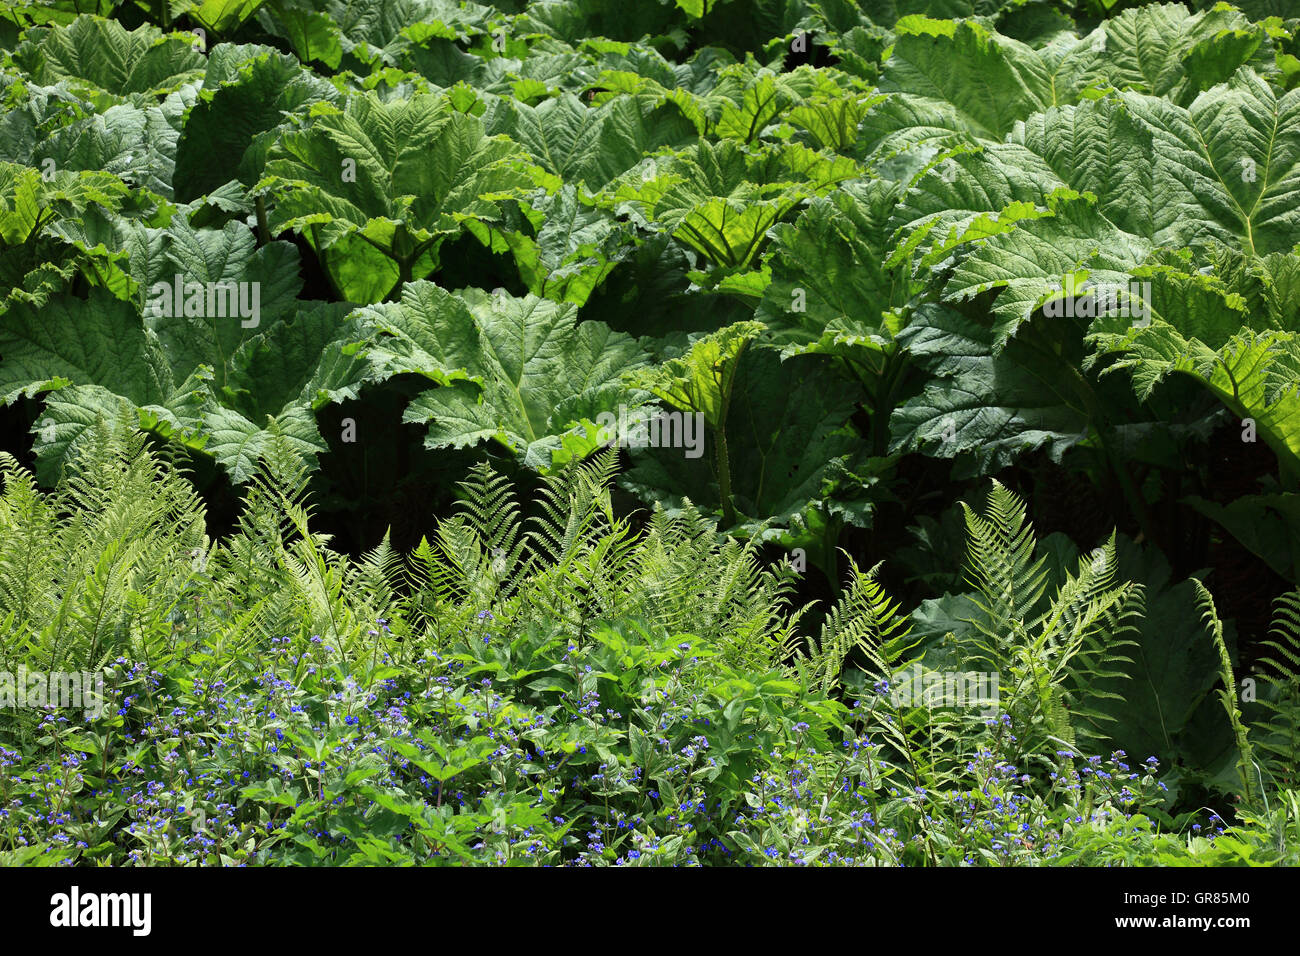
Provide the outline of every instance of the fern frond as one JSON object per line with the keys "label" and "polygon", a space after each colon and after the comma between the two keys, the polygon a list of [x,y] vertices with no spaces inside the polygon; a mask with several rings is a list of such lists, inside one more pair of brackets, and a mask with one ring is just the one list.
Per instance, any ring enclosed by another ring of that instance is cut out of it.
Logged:
{"label": "fern frond", "polygon": [[1243,789],[1243,795],[1248,804],[1254,804],[1256,795],[1255,780],[1256,774],[1251,744],[1237,703],[1236,684],[1229,652],[1225,640],[1223,626],[1217,612],[1213,596],[1199,579],[1191,578],[1196,591],[1198,604],[1202,610],[1202,619],[1209,632],[1220,657],[1222,687],[1218,688],[1219,696],[1233,729],[1239,753],[1238,769]]}
{"label": "fern frond", "polygon": [[901,659],[910,626],[908,618],[899,613],[899,606],[889,599],[878,579],[880,563],[864,573],[847,552],[843,552],[848,562],[849,572],[848,586],[828,613],[818,636],[810,640],[808,649],[790,648],[795,658],[795,671],[808,684],[828,693],[838,686],[843,669],[853,650],[861,650],[877,680],[890,678]]}
{"label": "fern frond", "polygon": [[963,502],[968,538],[968,551],[965,571],[966,579],[977,591],[974,601],[988,619],[975,624],[993,646],[993,655],[999,656],[1024,636],[1023,623],[1044,594],[1047,582],[1046,556],[1034,559],[1035,539],[1031,524],[1027,521],[1025,505],[1003,485],[995,480],[986,505],[987,516],[981,516]]}
{"label": "fern frond", "polygon": [[1270,693],[1260,697],[1258,702],[1268,715],[1254,724],[1256,751],[1265,769],[1284,787],[1295,787],[1297,779],[1297,769],[1300,765],[1300,591],[1291,591],[1278,599],[1269,636],[1261,645],[1268,650],[1260,663],[1260,674]]}

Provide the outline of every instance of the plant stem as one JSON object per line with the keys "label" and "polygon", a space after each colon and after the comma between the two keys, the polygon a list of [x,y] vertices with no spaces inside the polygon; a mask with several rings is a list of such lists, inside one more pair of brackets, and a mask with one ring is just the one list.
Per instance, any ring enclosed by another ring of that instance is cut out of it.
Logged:
{"label": "plant stem", "polygon": [[727,528],[733,527],[736,523],[736,514],[732,500],[731,479],[729,453],[725,432],[725,418],[715,430],[715,453],[724,522]]}
{"label": "plant stem", "polygon": [[313,244],[320,267],[337,301],[346,301],[329,268],[324,247],[321,243],[319,223],[312,223],[311,227]]}
{"label": "plant stem", "polygon": [[270,241],[268,219],[265,198],[263,195],[259,195],[255,201],[256,216],[258,229],[259,246],[267,244]]}

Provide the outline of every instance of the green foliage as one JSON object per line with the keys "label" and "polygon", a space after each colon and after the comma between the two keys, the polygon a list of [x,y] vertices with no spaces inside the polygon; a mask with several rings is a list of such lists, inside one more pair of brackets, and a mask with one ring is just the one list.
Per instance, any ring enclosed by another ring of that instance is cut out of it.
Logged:
{"label": "green foliage", "polygon": [[385,103],[373,96],[353,96],[342,111],[318,104],[307,129],[281,135],[267,157],[265,176],[255,189],[268,191],[274,203],[269,228],[307,233],[345,302],[377,302],[403,283],[426,276],[436,266],[438,249],[445,236],[458,234],[466,220],[491,221],[501,214],[487,194],[508,192],[531,184],[527,165],[521,163],[521,150],[508,140],[486,137],[479,119],[456,111],[445,98],[419,95],[409,100]]}
{"label": "green foliage", "polygon": [[1083,741],[1107,738],[1099,723],[1109,718],[1094,705],[1105,693],[1097,686],[1104,678],[1116,676],[1115,666],[1129,660],[1120,653],[1131,645],[1132,618],[1142,611],[1142,588],[1116,579],[1117,566],[1114,535],[1103,547],[1079,559],[1076,571],[1068,573],[1052,600],[1046,601],[1046,556],[1034,558],[1035,542],[1022,502],[995,481],[985,517],[964,506],[969,541],[967,580],[977,588],[973,601],[981,614],[970,622],[975,629],[969,661],[1008,678],[1010,694],[1004,709],[1018,721],[1026,747],[1047,739],[1062,741],[1072,748]]}
{"label": "green foliage", "polygon": [[1222,685],[1219,689],[1220,699],[1236,736],[1239,754],[1238,769],[1244,798],[1252,805],[1260,798],[1257,769],[1254,764],[1252,749],[1237,700],[1237,688],[1230,655],[1224,640],[1223,627],[1218,617],[1212,595],[1199,581],[1195,581],[1199,605],[1203,608],[1203,616],[1209,627],[1213,641],[1219,653]]}
{"label": "green foliage", "polygon": [[[466,0],[56,0],[7,4],[0,26],[0,668],[109,670],[113,705],[83,728],[3,702],[0,792],[0,862],[1039,864],[1247,864],[1295,862],[1300,555],[1300,20],[1279,0],[1184,4],[1079,0],[694,0],[471,3]],[[983,712],[911,693],[973,673],[998,677],[1001,696]],[[1239,796],[1233,821],[1211,817],[1206,835],[1179,836],[1206,804]],[[153,764],[169,797],[131,789],[136,769]],[[1169,768],[1167,783],[1125,761],[1139,750]],[[216,799],[180,782],[181,768],[219,786]],[[187,743],[275,738],[274,750]],[[65,765],[57,807],[32,808]]]}
{"label": "green foliage", "polygon": [[620,404],[637,407],[641,394],[622,385],[622,373],[642,363],[645,354],[631,338],[595,322],[575,323],[575,307],[530,295],[518,299],[501,291],[490,295],[474,288],[452,296],[423,281],[405,288],[401,305],[376,306],[361,315],[371,317],[385,337],[370,358],[384,357],[385,373],[437,367],[466,372],[469,380],[420,394],[408,406],[404,420],[429,423],[428,447],[459,447],[496,438],[537,471],[548,471],[564,436],[582,423],[593,425],[603,413],[618,414]]}
{"label": "green foliage", "polygon": [[0,632],[0,668],[13,673],[20,663],[41,670],[96,670],[118,656],[162,662],[172,653],[190,601],[199,598],[194,586],[209,545],[204,528],[202,503],[181,474],[146,451],[143,437],[120,430],[111,433],[101,422],[94,441],[74,459],[76,471],[52,497],[37,490],[31,475],[7,454],[3,460],[5,486],[0,505]]}
{"label": "green foliage", "polygon": [[1300,756],[1300,594],[1292,592],[1279,598],[1270,640],[1264,644],[1270,650],[1262,665],[1262,677],[1272,694],[1259,699],[1268,716],[1253,725],[1255,736],[1255,754],[1263,766],[1263,772],[1283,787],[1293,787]]}
{"label": "green foliage", "polygon": [[[1153,775],[1131,772],[1118,752],[1104,767],[1050,735],[1036,752],[1029,737],[1080,674],[1091,643],[1103,644],[1133,588],[1111,585],[1109,549],[1083,563],[1043,614],[1024,624],[1044,589],[1020,502],[995,485],[987,517],[967,515],[982,612],[1008,629],[995,647],[978,628],[970,647],[1006,657],[1034,685],[988,719],[888,691],[916,650],[905,620],[871,572],[859,571],[811,644],[800,642],[787,569],[763,569],[751,545],[720,541],[697,513],[655,514],[640,533],[612,511],[609,487],[616,459],[609,451],[547,480],[534,518],[524,519],[507,481],[481,465],[465,484],[461,511],[406,557],[384,543],[357,562],[335,553],[310,526],[303,465],[281,439],[251,481],[237,533],[220,543],[202,537],[203,510],[182,478],[133,435],[103,429],[59,490],[48,496],[11,462],[0,504],[6,543],[0,562],[6,635],[45,615],[65,623],[4,654],[47,665],[107,666],[106,706],[81,727],[10,711],[4,795],[11,812],[0,831],[0,851],[31,862],[62,858],[144,864],[168,862],[350,865],[391,862],[621,864],[779,862],[806,865],[982,864],[1113,861],[1116,850],[1099,835],[1131,827],[1123,852],[1192,860],[1209,852],[1264,863],[1295,849],[1285,806],[1253,825],[1183,849],[1136,810],[1159,807]],[[133,782],[120,771],[147,752],[159,759],[166,795],[127,801]],[[42,788],[43,758],[69,769],[50,825],[29,798]],[[235,740],[276,739],[273,750],[191,744],[178,766],[180,741],[214,739],[237,729]],[[886,682],[872,691],[842,676],[853,658]],[[175,774],[203,775],[215,789],[186,787]],[[1049,633],[1065,662],[1040,660]],[[354,748],[357,738],[379,734],[385,746]],[[847,690],[852,709],[829,695]]]}

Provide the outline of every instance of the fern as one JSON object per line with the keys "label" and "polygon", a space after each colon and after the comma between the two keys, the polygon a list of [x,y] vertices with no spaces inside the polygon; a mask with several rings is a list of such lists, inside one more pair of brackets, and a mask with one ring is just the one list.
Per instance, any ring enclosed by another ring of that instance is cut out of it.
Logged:
{"label": "fern", "polygon": [[10,457],[3,460],[5,490],[0,502],[0,620],[7,622],[0,652],[6,664],[15,657],[38,668],[95,670],[120,654],[150,661],[168,653],[175,616],[195,576],[189,553],[204,546],[204,509],[189,483],[170,460],[151,451],[144,437],[123,427],[113,430],[100,421],[91,438],[70,460],[63,480],[52,494],[39,492],[31,476]]}
{"label": "fern", "polygon": [[1034,557],[1036,542],[1022,501],[995,480],[983,517],[964,505],[969,543],[966,576],[978,590],[972,599],[983,614],[970,620],[978,636],[958,648],[968,667],[998,672],[1006,683],[1004,709],[1016,722],[1020,752],[1036,752],[1052,740],[1074,746],[1083,739],[1104,740],[1107,717],[1088,703],[1100,696],[1114,696],[1100,688],[1105,679],[1121,675],[1116,666],[1129,661],[1122,652],[1132,644],[1133,623],[1144,612],[1141,586],[1116,580],[1115,538],[1080,561],[1049,601],[1046,556]]}
{"label": "fern", "polygon": [[1035,541],[1031,527],[1026,520],[1025,507],[1015,495],[995,480],[988,501],[988,516],[979,516],[963,502],[968,539],[967,579],[981,596],[975,601],[989,618],[982,630],[996,643],[995,658],[1004,656],[1024,635],[1022,623],[1045,592],[1047,577],[1045,557],[1033,560]]}
{"label": "fern", "polygon": [[1265,771],[1272,775],[1283,790],[1297,787],[1297,768],[1300,764],[1300,591],[1293,591],[1280,596],[1268,640],[1262,644],[1270,652],[1260,663],[1261,676],[1272,692],[1258,701],[1268,714],[1265,719],[1255,722],[1255,750]]}
{"label": "fern", "polygon": [[1257,773],[1254,763],[1252,746],[1237,703],[1236,684],[1229,652],[1226,644],[1222,622],[1219,618],[1212,595],[1199,579],[1193,578],[1198,603],[1202,610],[1202,618],[1219,653],[1221,681],[1222,685],[1219,689],[1220,699],[1234,732],[1238,750],[1238,769],[1243,795],[1248,805],[1254,805],[1257,794],[1254,782]]}
{"label": "fern", "polygon": [[877,679],[890,679],[899,663],[910,626],[906,618],[898,613],[898,606],[890,601],[878,579],[879,564],[864,573],[847,553],[850,583],[834,607],[830,609],[818,635],[809,640],[806,648],[793,645],[789,647],[795,673],[810,686],[829,694],[838,688],[842,672],[851,654],[857,649],[865,656]]}
{"label": "fern", "polygon": [[45,496],[37,490],[34,478],[10,455],[0,452],[0,474],[3,478],[5,491],[0,500],[0,590],[0,609],[4,609],[4,626],[0,631],[0,664],[8,671],[15,652],[10,646],[14,636],[33,616],[35,610],[44,605],[47,589],[56,569],[58,552],[49,546],[57,529],[55,510]]}
{"label": "fern", "polygon": [[351,586],[367,597],[370,612],[376,620],[388,619],[402,601],[401,591],[406,575],[406,571],[401,555],[391,547],[390,533],[386,531],[380,544],[363,556],[351,579]]}

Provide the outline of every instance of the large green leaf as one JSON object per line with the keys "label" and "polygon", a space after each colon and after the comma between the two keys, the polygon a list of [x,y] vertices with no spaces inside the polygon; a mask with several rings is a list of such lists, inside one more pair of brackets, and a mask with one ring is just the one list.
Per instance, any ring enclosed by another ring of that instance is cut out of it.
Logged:
{"label": "large green leaf", "polygon": [[205,451],[239,483],[251,478],[279,435],[311,465],[327,446],[317,427],[314,411],[325,404],[357,398],[363,385],[376,378],[368,364],[357,353],[369,333],[361,316],[347,317],[347,304],[302,302],[295,313],[242,342],[230,360],[222,387],[213,386],[205,396],[200,425]]}
{"label": "large green leaf", "polygon": [[257,473],[261,461],[273,448],[276,437],[283,438],[306,463],[314,465],[318,454],[326,450],[327,446],[319,434],[310,408],[297,404],[289,406],[279,415],[256,422],[225,406],[209,404],[202,415],[201,423],[204,439],[203,450],[214,458],[238,484],[247,481]]}
{"label": "large green leaf", "polygon": [[137,292],[136,280],[132,278],[124,237],[146,227],[139,217],[148,213],[164,221],[171,211],[160,209],[146,190],[133,191],[121,180],[106,172],[57,169],[47,175],[32,168],[0,161],[0,256],[5,274],[12,278],[13,294],[6,288],[4,302],[13,298],[39,304],[38,299],[63,286],[77,272],[89,285],[102,286],[123,299]]}
{"label": "large green leaf", "polygon": [[651,226],[670,230],[675,237],[703,255],[711,264],[730,269],[743,269],[757,256],[768,230],[803,200],[828,191],[838,182],[856,177],[861,172],[849,158],[829,158],[797,144],[751,151],[728,139],[718,144],[702,143],[629,172],[611,185],[610,200],[620,212],[631,212]]}
{"label": "large green leaf", "polygon": [[38,170],[6,162],[0,162],[0,241],[7,245],[17,245],[37,236],[47,224],[59,218],[74,218],[95,204],[109,210],[117,210],[130,201],[130,191],[122,181],[108,173],[64,170],[56,170],[47,178]]}
{"label": "large green leaf", "polygon": [[0,159],[37,167],[44,173],[60,170],[79,171],[103,171],[169,199],[172,194],[172,174],[178,134],[168,113],[158,106],[140,107],[129,103],[109,106],[103,113],[93,114],[55,126],[60,120],[43,109],[39,97],[34,96],[6,117],[11,135],[0,134]]}
{"label": "large green leaf", "polygon": [[196,375],[172,390],[162,403],[138,406],[114,391],[99,385],[72,385],[54,389],[45,397],[45,406],[32,428],[38,475],[43,482],[53,485],[60,477],[65,462],[93,444],[95,433],[100,421],[112,427],[121,424],[154,432],[195,451],[202,449],[205,443],[199,416],[205,393],[205,383],[201,375]]}
{"label": "large green leaf", "polygon": [[716,429],[725,425],[742,354],[750,343],[764,331],[764,325],[756,322],[737,322],[695,341],[683,355],[637,373],[632,377],[635,384],[681,410],[702,414],[709,425]]}
{"label": "large green leaf", "polygon": [[263,333],[245,340],[232,357],[224,391],[227,403],[252,418],[279,414],[294,404],[310,408],[358,397],[360,385],[374,378],[373,369],[353,346],[366,342],[368,330],[360,313],[350,316],[347,304],[303,302],[295,314],[268,327]]}
{"label": "large green leaf", "polygon": [[67,286],[82,265],[82,259],[73,249],[56,240],[45,238],[18,245],[0,248],[0,290],[4,290],[0,303],[0,315],[16,302],[22,302],[39,307]]}
{"label": "large green leaf", "polygon": [[288,128],[291,117],[304,115],[313,103],[338,98],[334,86],[302,69],[293,58],[268,47],[220,44],[211,51],[198,102],[190,109],[176,152],[178,198],[187,201],[209,192],[234,178],[251,187],[262,175],[267,154],[280,131]]}
{"label": "large green leaf", "polygon": [[[960,301],[996,288],[1003,290],[992,307],[1000,322],[996,348],[1001,348],[1033,310],[1062,295],[1063,284],[1082,280],[1124,289],[1156,244],[1189,245],[1212,252],[1224,244],[1249,258],[1289,251],[1298,233],[1296,194],[1300,186],[1300,95],[1289,93],[1279,99],[1255,73],[1243,69],[1227,84],[1200,95],[1187,111],[1150,97],[1125,92],[1095,103],[1051,110],[1022,125],[1011,137],[1014,142],[954,152],[922,174],[896,214],[897,242],[891,261],[911,261],[920,274],[928,267],[945,300]],[[1279,276],[1291,283],[1289,270],[1280,266]]]}
{"label": "large green leaf", "polygon": [[[1138,396],[1146,400],[1162,380],[1175,373],[1200,382],[1241,420],[1251,419],[1259,437],[1273,449],[1284,469],[1300,476],[1300,333],[1276,329],[1274,316],[1247,310],[1252,290],[1245,277],[1228,272],[1227,281],[1214,274],[1214,268],[1198,269],[1192,259],[1165,255],[1148,266],[1135,269],[1133,275],[1150,286],[1150,322],[1137,322],[1114,316],[1102,316],[1093,321],[1090,337],[1100,350],[1121,355],[1109,370],[1128,369]],[[1258,279],[1256,300],[1276,293],[1278,258],[1254,262],[1246,274]],[[1230,258],[1218,260],[1220,264],[1232,263]]]}
{"label": "large green leaf", "polygon": [[[824,358],[804,358],[783,363],[771,349],[749,349],[737,363],[730,381],[729,409],[725,425],[732,480],[732,498],[741,528],[752,534],[765,519],[775,528],[801,531],[808,527],[817,511],[824,522],[835,506],[826,500],[831,485],[861,448],[861,439],[846,423],[853,407],[845,392],[826,386],[833,373]],[[705,508],[717,509],[721,500],[714,455],[691,456],[681,448],[633,449],[634,467],[628,471],[624,484],[646,501],[680,506],[685,498]],[[687,356],[695,377],[706,383],[699,389],[663,389],[659,397],[686,411],[704,411],[712,407],[712,374],[703,354],[694,352]],[[716,441],[715,424],[705,413],[711,429],[705,441]],[[734,348],[734,336],[721,342],[723,348]]]}
{"label": "large green leaf", "polygon": [[504,210],[500,227],[491,228],[472,222],[468,227],[495,248],[499,245],[509,249],[514,256],[522,278],[531,293],[583,305],[595,288],[634,247],[632,231],[627,224],[617,221],[609,211],[595,206],[573,186],[565,184],[558,192],[549,194],[542,190]]}
{"label": "large green leaf", "polygon": [[696,138],[694,129],[675,108],[658,105],[652,96],[617,96],[597,106],[588,106],[571,93],[545,100],[535,107],[513,100],[505,100],[484,119],[492,133],[504,133],[522,145],[542,168],[569,183],[597,191],[618,176],[639,164],[644,156],[664,147],[684,147]]}
{"label": "large green leaf", "polygon": [[1174,325],[1160,320],[1149,327],[1127,331],[1122,339],[1101,336],[1108,349],[1126,353],[1114,367],[1132,369],[1139,394],[1146,395],[1160,380],[1173,373],[1186,375],[1201,383],[1242,421],[1250,418],[1259,436],[1278,456],[1280,465],[1294,476],[1300,476],[1300,337],[1292,333],[1244,331],[1235,335],[1217,350],[1194,338],[1185,338]]}
{"label": "large green leaf", "polygon": [[962,475],[987,473],[1012,462],[1023,452],[1042,447],[1058,462],[1066,450],[1084,439],[1092,418],[1085,398],[1088,388],[1074,365],[1082,360],[1082,353],[1050,356],[1015,338],[999,354],[994,352],[995,331],[991,326],[944,307],[921,307],[914,320],[898,337],[916,361],[934,376],[921,393],[892,412],[893,450],[919,450],[936,457],[963,458]]}
{"label": "large green leaf", "polygon": [[533,185],[526,154],[505,138],[487,137],[478,118],[455,112],[444,97],[425,95],[387,103],[372,95],[351,97],[342,111],[318,103],[310,128],[284,134],[270,152],[260,189],[269,189],[274,201],[270,219],[273,230],[292,229],[308,235],[344,298],[356,302],[380,301],[400,280],[421,277],[433,268],[438,245],[445,237],[460,232],[467,218],[493,223],[501,213],[493,196]]}
{"label": "large green leaf", "polygon": [[327,0],[319,5],[337,31],[342,50],[355,65],[397,66],[410,49],[413,35],[417,41],[422,35],[417,29],[427,25],[439,34],[456,36],[461,32],[486,33],[490,8],[454,0]]}
{"label": "large green leaf", "polygon": [[141,321],[139,310],[131,303],[117,299],[102,290],[93,290],[88,300],[62,295],[38,307],[19,303],[0,319],[0,397],[7,405],[23,394],[30,396],[64,382],[82,385],[99,385],[140,405],[161,403],[172,390],[175,380],[160,341]]}
{"label": "large green leaf", "polygon": [[418,281],[403,288],[400,302],[381,304],[358,310],[358,316],[377,333],[374,342],[366,346],[365,357],[375,377],[384,378],[402,374],[418,374],[441,384],[469,378],[470,374],[464,370],[474,367],[483,350],[482,335],[473,315],[463,301],[430,282]]}
{"label": "large green leaf", "polygon": [[[285,242],[257,248],[248,227],[230,222],[221,230],[196,229],[180,219],[167,229],[140,229],[126,237],[140,251],[135,259],[147,275],[169,275],[164,296],[142,283],[142,293],[123,300],[102,288],[92,289],[88,300],[64,294],[32,302],[19,298],[0,320],[0,395],[7,402],[45,392],[46,407],[35,428],[43,478],[54,477],[64,457],[86,439],[97,418],[125,420],[213,456],[238,482],[250,478],[274,434],[284,434],[309,460],[326,446],[316,430],[313,410],[323,404],[355,397],[364,382],[381,376],[355,353],[368,331],[361,319],[345,321],[348,305],[303,303],[294,298],[300,286],[296,250]],[[235,294],[228,300],[223,289],[217,312],[209,293],[224,283]],[[174,310],[175,276],[181,276],[181,311]],[[247,317],[242,310],[252,290],[259,308]]]}
{"label": "large green leaf", "polygon": [[[417,282],[405,288],[401,303],[376,306],[362,312],[381,335],[369,359],[389,374],[413,371],[451,383],[418,396],[407,409],[404,420],[428,423],[427,446],[459,448],[495,439],[514,451],[528,467],[547,469],[564,436],[584,421],[593,424],[602,412],[618,413],[620,405],[642,405],[641,396],[622,382],[623,373],[638,366],[645,356],[635,340],[595,322],[576,323],[576,307],[529,295],[521,298],[469,288],[454,296],[426,282]],[[467,374],[473,381],[457,382]]]}
{"label": "large green leaf", "polygon": [[903,189],[884,180],[848,184],[827,196],[814,199],[795,223],[777,225],[767,263],[773,275],[755,315],[768,326],[770,339],[796,350],[819,342],[828,335],[835,339],[858,339],[881,336],[887,313],[903,306],[923,287],[900,268],[885,265],[888,235],[886,227]]}
{"label": "large green leaf", "polygon": [[13,53],[13,61],[37,82],[49,85],[64,81],[93,94],[100,90],[115,99],[135,93],[163,95],[200,76],[206,61],[191,40],[177,36],[164,36],[160,30],[147,24],[130,31],[116,21],[82,15],[67,26],[42,27],[28,31],[25,41]]}
{"label": "large green leaf", "polygon": [[[978,244],[952,271],[942,293],[945,301],[962,302],[996,289],[1000,292],[990,308],[995,320],[994,350],[999,352],[1038,308],[1064,299],[1072,289],[1082,289],[1086,282],[1116,292],[1117,308],[1124,304],[1130,313],[1142,307],[1138,296],[1130,295],[1131,270],[1147,256],[1150,247],[1142,240],[1113,228],[1088,202],[1080,199],[1066,199],[1052,203],[1051,215],[1037,215],[1018,222],[1006,233],[996,234]],[[973,227],[977,231],[985,226],[981,223]],[[1124,300],[1118,301],[1122,289]]]}
{"label": "large green leaf", "polygon": [[901,92],[953,108],[967,131],[984,138],[1000,139],[1013,128],[1016,122],[1057,102],[1058,92],[1043,56],[1028,46],[992,32],[973,21],[958,22],[913,16],[902,19],[895,28],[896,40],[879,85],[882,92]]}
{"label": "large green leaf", "polygon": [[1159,3],[1126,10],[1099,27],[1088,41],[1101,55],[1091,62],[1084,78],[1088,83],[1108,83],[1116,87],[1161,97],[1185,106],[1201,91],[1228,80],[1241,66],[1251,63],[1260,67],[1268,61],[1254,54],[1269,46],[1268,28],[1225,6],[1193,15],[1181,4]]}
{"label": "large green leaf", "polygon": [[202,0],[187,14],[213,34],[223,35],[236,28],[255,13],[264,0]]}
{"label": "large green leaf", "polygon": [[[215,369],[218,387],[224,384],[228,362],[242,342],[271,326],[296,309],[295,297],[301,288],[297,248],[283,241],[258,248],[250,228],[232,221],[222,229],[195,229],[180,219],[166,231],[165,255],[174,270],[149,288],[144,306],[144,322],[157,333],[179,378],[184,378],[202,363]],[[229,302],[229,289],[223,289],[220,302],[215,292],[222,283],[232,283],[242,311]],[[201,310],[194,304],[201,286]],[[178,280],[181,310],[176,310]]]}
{"label": "large green leaf", "polygon": [[300,61],[306,63],[317,60],[334,70],[339,67],[343,54],[340,29],[328,14],[319,10],[307,0],[271,0],[262,5],[257,14],[260,23],[271,33],[285,38]]}

